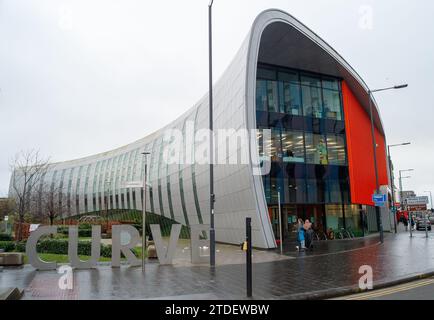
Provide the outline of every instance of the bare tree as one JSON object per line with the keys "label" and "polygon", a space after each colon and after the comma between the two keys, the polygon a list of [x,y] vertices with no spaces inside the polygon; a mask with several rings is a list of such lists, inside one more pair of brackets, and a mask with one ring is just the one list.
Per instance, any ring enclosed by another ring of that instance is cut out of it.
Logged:
{"label": "bare tree", "polygon": [[11,195],[15,200],[17,206],[18,224],[19,222],[18,232],[16,236],[17,241],[21,241],[23,237],[22,230],[22,226],[26,212],[30,210],[31,197],[32,191],[36,191],[34,189],[40,182],[43,175],[47,170],[49,163],[48,159],[41,158],[39,151],[31,150],[29,151],[22,151],[17,154],[11,164],[12,177],[11,180],[11,189],[12,193]]}
{"label": "bare tree", "polygon": [[38,186],[36,191],[32,193],[33,206],[33,213],[35,216],[39,216],[44,219],[48,219],[51,226],[53,225],[55,220],[59,217],[62,217],[68,210],[68,206],[66,194],[63,191],[62,187],[42,183]]}
{"label": "bare tree", "polygon": [[14,213],[15,207],[15,200],[12,198],[4,198],[0,199],[0,218],[4,218],[4,216],[10,215]]}

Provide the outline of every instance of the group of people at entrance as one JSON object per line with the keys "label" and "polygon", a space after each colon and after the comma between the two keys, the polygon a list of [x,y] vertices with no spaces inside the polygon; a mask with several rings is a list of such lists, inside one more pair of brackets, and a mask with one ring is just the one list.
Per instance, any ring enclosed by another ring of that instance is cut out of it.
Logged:
{"label": "group of people at entrance", "polygon": [[312,223],[307,219],[303,222],[304,221],[300,218],[299,217],[297,224],[297,240],[298,244],[295,248],[299,251],[303,251],[307,249],[313,249],[313,234],[314,232],[312,228]]}

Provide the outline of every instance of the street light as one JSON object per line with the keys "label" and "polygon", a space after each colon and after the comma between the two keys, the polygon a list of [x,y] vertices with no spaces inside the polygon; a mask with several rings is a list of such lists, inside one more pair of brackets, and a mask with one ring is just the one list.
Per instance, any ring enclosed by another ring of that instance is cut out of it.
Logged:
{"label": "street light", "polygon": [[[402,173],[405,172],[410,172],[415,170],[413,169],[406,169],[404,170],[399,170],[399,175],[400,193],[400,200],[401,210],[404,206],[403,201],[403,194],[402,179],[411,178],[411,176],[408,176],[402,177]],[[411,213],[409,212],[408,214],[410,226],[410,237],[412,237],[412,221],[413,219]]]}
{"label": "street light", "polygon": [[431,191],[424,191],[424,193],[429,193],[430,195],[431,210],[431,212],[434,208],[433,206],[432,193]]}
{"label": "street light", "polygon": [[[376,193],[379,194],[380,190],[378,172],[377,162],[376,147],[377,149],[376,143],[374,123],[373,113],[372,106],[372,97],[373,99],[372,93],[382,91],[393,89],[399,89],[408,87],[407,83],[402,85],[397,85],[393,87],[372,90],[368,90],[369,100],[369,106],[371,125],[372,142],[373,148],[374,166],[375,170],[376,188]],[[377,206],[375,206],[377,220],[377,224],[380,234],[380,242],[382,243],[384,242],[384,238],[382,220],[380,213],[380,208]]]}
{"label": "street light", "polygon": [[106,179],[104,183],[106,192],[105,203],[105,211],[106,229],[108,233],[109,223],[109,212],[108,214],[109,206],[109,201],[111,194],[111,182],[109,177],[108,179]]}
{"label": "street light", "polygon": [[403,170],[399,170],[399,178],[400,196],[400,200],[401,208],[403,205],[403,194],[402,179],[409,178],[410,178],[410,176],[402,177],[402,173],[405,172],[411,172],[415,170],[413,169],[407,169]]}
{"label": "street light", "polygon": [[215,239],[214,216],[214,204],[215,200],[214,189],[214,177],[213,158],[214,154],[213,133],[213,89],[212,56],[212,6],[214,1],[211,0],[208,6],[209,40],[209,119],[210,141],[210,182],[210,264],[211,268],[215,268]]}
{"label": "street light", "polygon": [[145,267],[145,263],[146,241],[146,206],[147,184],[147,156],[151,153],[146,151],[141,153],[144,157],[144,171],[143,184],[142,191],[143,189],[142,206],[142,270],[144,273]]}
{"label": "street light", "polygon": [[389,167],[391,175],[391,181],[392,201],[392,210],[394,217],[394,223],[395,235],[397,232],[397,225],[396,212],[395,201],[394,180],[394,173],[393,173],[391,157],[390,148],[400,146],[404,146],[412,144],[409,142],[407,142],[405,143],[389,145],[388,144],[388,149]]}

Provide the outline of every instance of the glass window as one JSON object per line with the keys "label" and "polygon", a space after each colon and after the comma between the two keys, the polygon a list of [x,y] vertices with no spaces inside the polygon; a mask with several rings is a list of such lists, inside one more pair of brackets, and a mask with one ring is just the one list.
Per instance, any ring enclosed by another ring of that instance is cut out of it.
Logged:
{"label": "glass window", "polygon": [[329,229],[338,230],[344,227],[343,220],[343,215],[342,206],[340,205],[326,205],[326,220],[327,228]]}
{"label": "glass window", "polygon": [[343,195],[344,190],[341,188],[341,184],[339,180],[329,180],[328,183],[328,189],[330,197],[330,202],[333,203],[342,203]]}
{"label": "glass window", "polygon": [[257,71],[257,78],[260,79],[272,80],[276,80],[276,71],[275,71],[271,69],[262,68],[258,68]]}
{"label": "glass window", "polygon": [[302,85],[301,87],[302,91],[303,111],[304,115],[307,116],[317,118],[323,118],[322,110],[321,93],[321,89],[317,87]]}
{"label": "glass window", "polygon": [[299,78],[298,73],[294,72],[278,72],[278,80],[280,81],[289,82],[297,84],[299,84]]}
{"label": "glass window", "polygon": [[323,77],[322,82],[322,87],[326,89],[337,90],[339,90],[339,82],[338,80],[333,78]]}
{"label": "glass window", "polygon": [[330,164],[339,165],[345,165],[346,163],[345,137],[342,135],[328,135],[327,137],[328,159],[328,160]]}
{"label": "glass window", "polygon": [[271,160],[274,161],[280,161],[281,157],[282,157],[281,142],[281,137],[280,130],[275,129],[273,128],[271,132],[271,141],[267,144],[266,142],[265,145],[267,149],[268,147],[271,153]]}
{"label": "glass window", "polygon": [[328,165],[328,158],[327,149],[325,141],[326,141],[325,136],[317,134],[307,133],[305,134],[306,156],[306,163]]}
{"label": "glass window", "polygon": [[324,203],[325,201],[324,192],[325,194],[325,185],[324,180],[316,179],[308,179],[306,180],[307,192],[307,202],[310,203]]}
{"label": "glass window", "polygon": [[267,87],[268,107],[268,111],[271,112],[279,112],[278,107],[278,90],[277,81],[267,81]]}
{"label": "glass window", "polygon": [[345,224],[347,229],[351,229],[356,235],[362,235],[363,233],[362,229],[361,216],[361,209],[359,205],[345,205]]}
{"label": "glass window", "polygon": [[256,91],[256,109],[260,111],[267,111],[268,109],[267,96],[267,81],[265,80],[257,80]]}
{"label": "glass window", "polygon": [[279,98],[280,112],[292,115],[302,116],[301,100],[300,95],[300,87],[297,83],[285,82],[279,81]]}
{"label": "glass window", "polygon": [[323,99],[324,113],[326,118],[337,120],[342,120],[341,101],[340,95],[339,91],[330,90],[326,89],[323,89]]}
{"label": "glass window", "polygon": [[305,162],[304,147],[304,139],[303,132],[282,131],[282,146],[283,162],[298,162],[303,163]]}
{"label": "glass window", "polygon": [[301,75],[301,84],[307,86],[311,86],[320,88],[321,86],[321,81],[319,77],[312,76],[308,75]]}
{"label": "glass window", "polygon": [[305,203],[306,201],[306,193],[305,188],[306,190],[306,184],[304,179],[284,179],[285,183],[285,200],[290,203]]}

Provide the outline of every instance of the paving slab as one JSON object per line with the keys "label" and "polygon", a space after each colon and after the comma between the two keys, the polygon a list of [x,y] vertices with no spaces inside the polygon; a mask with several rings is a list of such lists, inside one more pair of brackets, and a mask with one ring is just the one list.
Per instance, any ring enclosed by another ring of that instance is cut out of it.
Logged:
{"label": "paving slab", "polygon": [[[357,290],[360,276],[359,267],[366,265],[372,267],[374,286],[383,286],[414,277],[422,277],[434,272],[434,237],[424,238],[422,233],[416,233],[412,239],[406,233],[396,235],[388,233],[384,244],[380,244],[377,237],[368,239],[366,247],[353,247],[341,241],[341,251],[293,257],[289,259],[260,262],[255,263],[253,267],[253,294],[255,299],[299,299],[326,298],[347,293],[351,290]],[[229,264],[219,265],[214,272],[208,266],[162,266],[157,263],[147,264],[145,274],[141,269],[125,266],[115,269],[106,264],[92,270],[77,270],[73,271],[74,281],[74,289],[62,293],[56,284],[60,276],[56,271],[38,272],[28,265],[22,268],[6,269],[0,275],[0,284],[7,286],[15,285],[24,289],[24,299],[160,299],[180,297],[191,299],[245,299],[245,264]]]}

